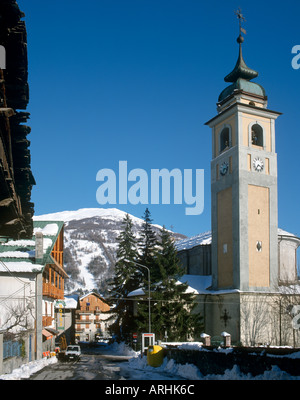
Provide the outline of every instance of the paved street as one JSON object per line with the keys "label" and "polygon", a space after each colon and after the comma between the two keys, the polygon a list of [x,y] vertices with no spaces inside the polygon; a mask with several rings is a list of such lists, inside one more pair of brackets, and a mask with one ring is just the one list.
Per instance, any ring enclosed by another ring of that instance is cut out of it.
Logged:
{"label": "paved street", "polygon": [[58,361],[58,363],[51,365],[38,372],[30,377],[29,380],[113,380],[126,379],[120,375],[120,368],[118,365],[123,361],[127,361],[129,357],[122,356],[91,354],[83,354],[79,361],[70,362],[64,361]]}

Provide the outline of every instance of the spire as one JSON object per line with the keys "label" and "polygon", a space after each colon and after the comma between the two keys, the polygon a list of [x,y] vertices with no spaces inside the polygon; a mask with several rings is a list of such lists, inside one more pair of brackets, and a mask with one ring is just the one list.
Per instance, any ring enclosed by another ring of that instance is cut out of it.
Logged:
{"label": "spire", "polygon": [[242,27],[242,23],[245,19],[239,8],[235,13],[239,21],[239,35],[237,39],[239,46],[239,54],[238,59],[234,68],[224,79],[223,81],[233,83],[229,87],[225,88],[219,97],[219,101],[223,100],[228,96],[233,93],[234,90],[239,89],[243,90],[247,92],[254,93],[260,95],[265,96],[265,92],[263,88],[259,85],[255,83],[249,81],[255,78],[259,75],[258,72],[248,67],[245,62],[243,57],[242,50],[242,44],[244,40],[242,33],[246,34],[246,30]]}
{"label": "spire", "polygon": [[232,72],[230,73],[224,78],[225,82],[231,82],[233,83],[237,81],[237,79],[241,78],[243,79],[250,80],[258,76],[258,72],[253,70],[248,67],[247,66],[243,58],[242,51],[242,43],[244,42],[244,38],[242,35],[242,33],[246,34],[246,30],[242,27],[242,22],[245,22],[246,20],[241,12],[241,11],[240,7],[235,13],[236,14],[238,19],[239,19],[239,38],[238,36],[237,41],[239,44],[239,56],[236,64]]}
{"label": "spire", "polygon": [[232,72],[227,75],[224,79],[225,82],[230,82],[234,83],[235,82],[240,78],[250,81],[249,80],[256,78],[258,76],[258,72],[254,70],[249,68],[246,64],[243,58],[242,51],[242,44],[244,40],[244,37],[240,34],[238,38],[237,37],[237,41],[239,44],[239,56],[236,64]]}

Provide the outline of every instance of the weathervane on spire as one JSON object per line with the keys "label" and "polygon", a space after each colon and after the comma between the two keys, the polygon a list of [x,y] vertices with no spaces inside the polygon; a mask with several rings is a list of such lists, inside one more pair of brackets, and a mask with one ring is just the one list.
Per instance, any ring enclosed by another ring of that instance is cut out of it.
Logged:
{"label": "weathervane on spire", "polygon": [[240,36],[242,31],[245,35],[246,34],[246,30],[242,28],[242,22],[245,22],[246,20],[243,15],[242,12],[242,11],[239,7],[238,10],[233,12],[237,15],[237,17],[239,20],[239,24]]}

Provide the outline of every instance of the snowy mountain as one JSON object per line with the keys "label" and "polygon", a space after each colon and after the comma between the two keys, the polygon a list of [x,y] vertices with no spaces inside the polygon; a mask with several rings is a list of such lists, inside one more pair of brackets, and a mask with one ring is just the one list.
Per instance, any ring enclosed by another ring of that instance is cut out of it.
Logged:
{"label": "snowy mountain", "polygon": [[[105,294],[106,288],[106,280],[113,276],[117,247],[118,245],[117,238],[122,229],[122,221],[127,213],[115,208],[87,208],[74,211],[66,211],[37,216],[33,220],[65,221],[64,240],[64,259],[65,269],[70,279],[67,280],[65,287],[66,294],[79,289],[90,291],[97,288],[101,293]],[[143,219],[130,215],[133,223],[133,230],[138,238],[143,223]],[[173,236],[178,240],[185,238],[185,236],[174,232]],[[158,225],[153,225],[154,231],[159,232],[162,227]]]}

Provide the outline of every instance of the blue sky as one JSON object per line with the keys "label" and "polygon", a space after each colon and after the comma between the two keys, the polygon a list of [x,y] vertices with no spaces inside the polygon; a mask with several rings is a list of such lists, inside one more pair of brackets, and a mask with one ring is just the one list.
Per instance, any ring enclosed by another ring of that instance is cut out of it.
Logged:
{"label": "blue sky", "polygon": [[[268,108],[284,113],[276,122],[276,148],[278,155],[279,226],[300,236],[299,221],[299,154],[300,136],[299,105],[300,71],[292,68],[292,47],[300,44],[299,23],[300,3],[296,0],[281,2],[246,1],[146,0],[19,0],[18,4],[25,13],[28,38],[30,101],[28,108],[32,116],[28,124],[33,128],[30,135],[32,167],[36,182],[32,195],[37,215],[46,213],[90,207],[101,207],[96,200],[96,191],[101,183],[95,181],[99,169],[108,168],[118,173],[118,161],[127,160],[129,171],[136,168],[144,169],[150,177],[150,169],[204,169],[204,212],[198,216],[185,215],[185,205],[148,205],[155,222],[189,236],[211,229],[210,188],[211,132],[204,123],[216,115],[216,104],[219,94],[227,85],[223,79],[234,67],[238,54],[238,21],[233,12],[240,6],[247,20],[244,26],[247,32],[243,48],[246,64],[260,73],[256,81],[264,86],[269,100]],[[116,207],[139,217],[143,215],[146,205],[116,204],[102,207]]]}

